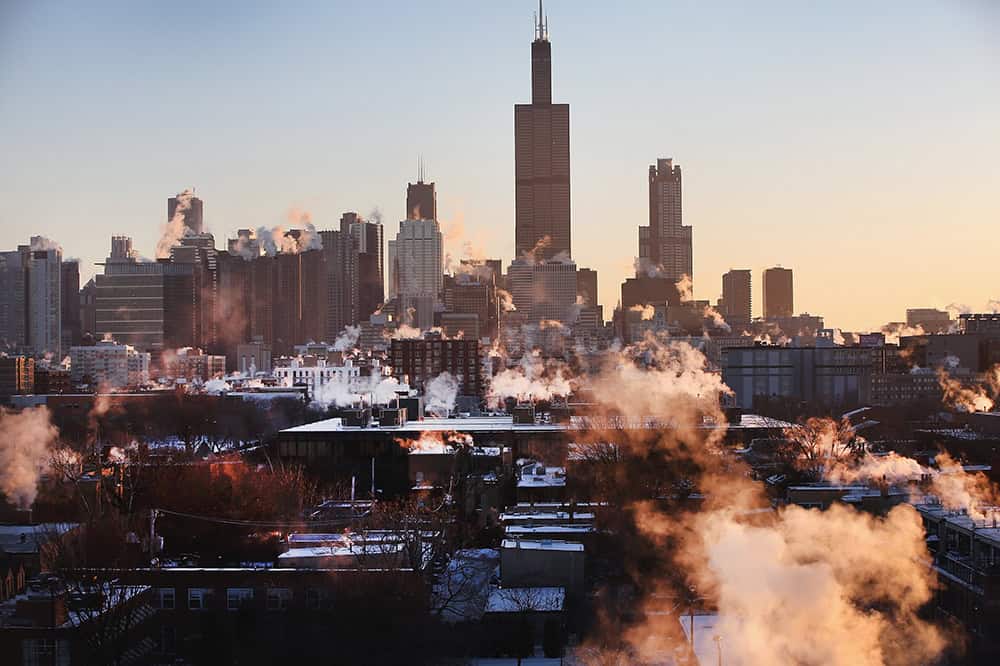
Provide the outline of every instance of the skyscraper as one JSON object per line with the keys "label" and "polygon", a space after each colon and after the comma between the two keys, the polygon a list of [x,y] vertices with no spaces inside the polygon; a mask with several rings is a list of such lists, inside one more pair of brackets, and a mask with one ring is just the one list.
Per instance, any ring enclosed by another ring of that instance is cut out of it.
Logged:
{"label": "skyscraper", "polygon": [[409,219],[421,220],[428,219],[437,219],[435,183],[424,183],[423,165],[421,161],[418,173],[418,182],[407,184],[406,207],[406,214]]}
{"label": "skyscraper", "polygon": [[184,225],[194,233],[199,234],[203,233],[203,203],[201,199],[194,196],[190,191],[186,191],[168,198],[168,210],[167,221],[173,220],[179,206],[183,214]]}
{"label": "skyscraper", "polygon": [[57,358],[61,358],[62,346],[62,253],[59,247],[42,237],[32,237],[30,246],[19,246],[25,271],[26,339],[27,346],[39,355],[50,352]]}
{"label": "skyscraper", "polygon": [[793,277],[792,270],[780,267],[767,268],[763,273],[763,314],[764,318],[789,317],[794,315],[793,285]]}
{"label": "skyscraper", "polygon": [[82,329],[79,292],[80,292],[79,262],[75,260],[63,262],[61,266],[61,305],[62,345],[64,353],[71,347],[80,344]]}
{"label": "skyscraper", "polygon": [[0,349],[7,351],[20,351],[24,348],[26,341],[25,278],[25,270],[22,253],[18,250],[0,252]]}
{"label": "skyscraper", "polygon": [[357,311],[354,323],[367,320],[382,304],[385,298],[384,279],[383,226],[381,222],[361,219],[356,213],[344,213],[341,222],[341,227],[350,233],[357,251]]}
{"label": "skyscraper", "polygon": [[722,315],[732,327],[748,325],[752,319],[752,306],[751,273],[750,269],[732,269],[722,276]]}
{"label": "skyscraper", "polygon": [[682,179],[680,165],[673,165],[671,158],[660,158],[655,165],[649,167],[648,181],[649,185],[649,226],[639,228],[639,264],[637,268],[637,276],[643,275],[663,277],[673,282],[680,280],[682,276],[693,277],[692,242],[692,227],[682,225]]}
{"label": "skyscraper", "polygon": [[515,140],[515,240],[516,258],[531,252],[536,260],[549,259],[560,253],[571,256],[569,104],[552,104],[551,77],[551,45],[548,39],[547,22],[540,4],[531,56],[532,99],[530,104],[517,104],[514,108]]}
{"label": "skyscraper", "polygon": [[388,242],[388,250],[390,289],[391,296],[432,296],[438,300],[443,286],[444,255],[443,248],[443,238],[438,221],[432,220],[405,220],[400,223],[400,227],[395,239]]}

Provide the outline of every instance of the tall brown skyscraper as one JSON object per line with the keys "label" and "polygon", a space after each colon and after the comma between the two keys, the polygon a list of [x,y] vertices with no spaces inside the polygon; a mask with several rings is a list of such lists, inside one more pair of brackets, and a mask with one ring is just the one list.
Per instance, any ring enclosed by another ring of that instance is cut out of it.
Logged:
{"label": "tall brown skyscraper", "polygon": [[739,325],[746,326],[752,321],[752,304],[751,273],[750,269],[732,269],[722,276],[722,314],[729,324],[734,327]]}
{"label": "tall brown skyscraper", "polygon": [[422,220],[437,220],[436,196],[435,183],[424,183],[424,172],[422,159],[418,171],[418,182],[407,184],[406,207],[406,213],[407,219]]}
{"label": "tall brown skyscraper", "polygon": [[683,225],[682,210],[682,178],[680,165],[673,165],[672,159],[660,159],[649,167],[649,227],[639,227],[639,263],[637,274],[662,277],[675,282],[685,275],[693,277],[692,242],[692,227]]}
{"label": "tall brown skyscraper", "polygon": [[[201,234],[203,231],[203,201],[189,193],[185,192],[168,198],[168,202],[167,221],[173,220],[179,206],[184,214],[184,224],[196,234]],[[188,201],[187,208],[183,207],[182,202]]]}
{"label": "tall brown skyscraper", "polygon": [[532,100],[530,104],[516,104],[514,110],[515,132],[515,244],[517,257],[534,250],[535,259],[548,259],[562,252],[569,255],[571,251],[570,212],[570,171],[569,104],[552,104],[551,83],[551,45],[548,39],[547,24],[540,1],[534,40],[531,47]]}
{"label": "tall brown skyscraper", "polygon": [[765,269],[763,273],[763,314],[765,318],[790,317],[794,315],[793,298],[793,270],[779,267]]}

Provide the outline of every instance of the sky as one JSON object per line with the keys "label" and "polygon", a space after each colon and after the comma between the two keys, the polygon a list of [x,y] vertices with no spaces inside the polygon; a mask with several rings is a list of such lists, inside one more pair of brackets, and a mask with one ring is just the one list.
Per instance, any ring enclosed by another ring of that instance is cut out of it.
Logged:
{"label": "sky", "polygon": [[[573,256],[579,265],[598,269],[600,299],[609,317],[637,252],[637,228],[648,221],[646,171],[657,157],[672,157],[684,171],[684,222],[694,227],[694,296],[715,301],[728,268],[752,268],[754,312],[759,315],[761,269],[778,264],[795,270],[795,310],[824,315],[828,326],[862,331],[905,318],[905,308],[965,304],[977,312],[1000,295],[1000,5],[990,0],[697,1],[636,0],[614,3],[550,0],[546,3],[553,53],[553,101],[570,103]],[[87,279],[109,251],[111,234],[131,235],[140,253],[151,256],[166,219],[166,198],[189,186],[204,200],[205,222],[221,248],[237,228],[282,224],[290,208],[308,209],[318,229],[335,227],[342,211],[381,212],[390,238],[404,215],[406,183],[416,180],[418,155],[438,190],[439,216],[455,256],[467,241],[478,253],[511,260],[514,240],[513,104],[529,101],[533,2],[486,3],[439,0],[420,2],[201,2],[0,0],[0,230],[8,250],[40,233],[59,242]]]}

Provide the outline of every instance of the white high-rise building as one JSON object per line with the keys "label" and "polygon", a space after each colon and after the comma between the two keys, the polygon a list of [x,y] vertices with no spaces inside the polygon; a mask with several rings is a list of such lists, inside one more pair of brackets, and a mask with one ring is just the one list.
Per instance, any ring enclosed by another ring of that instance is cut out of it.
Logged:
{"label": "white high-rise building", "polygon": [[438,221],[432,219],[418,220],[408,220],[400,221],[400,228],[395,239],[387,242],[389,294],[390,298],[403,297],[431,296],[438,300],[443,287],[444,255],[443,238]]}
{"label": "white high-rise building", "polygon": [[75,346],[70,349],[71,367],[71,378],[74,383],[88,381],[96,385],[115,389],[145,385],[149,380],[150,353],[138,352],[132,345],[119,344],[109,339],[90,346]]}
{"label": "white high-rise building", "polygon": [[577,297],[576,264],[568,260],[555,260],[536,262],[520,259],[510,263],[507,280],[513,301],[517,311],[524,314],[527,323],[538,323],[545,320],[557,321],[565,325],[573,324],[578,310],[576,302]]}
{"label": "white high-rise building", "polygon": [[26,327],[27,346],[36,354],[52,353],[56,359],[61,359],[62,355],[61,339],[62,335],[61,268],[62,258],[61,249],[42,237],[32,237],[30,246],[20,246],[26,271],[25,279],[27,312]]}

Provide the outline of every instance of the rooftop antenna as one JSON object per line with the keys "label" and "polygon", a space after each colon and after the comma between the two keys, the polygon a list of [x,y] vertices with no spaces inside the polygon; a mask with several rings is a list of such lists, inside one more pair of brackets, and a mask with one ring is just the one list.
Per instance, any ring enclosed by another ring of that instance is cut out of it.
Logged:
{"label": "rooftop antenna", "polygon": [[536,41],[547,41],[548,37],[547,27],[548,29],[547,18],[544,13],[543,4],[543,0],[539,0],[539,7],[537,12],[535,15],[535,33]]}
{"label": "rooftop antenna", "polygon": [[424,167],[422,153],[418,158],[418,183],[424,183]]}

